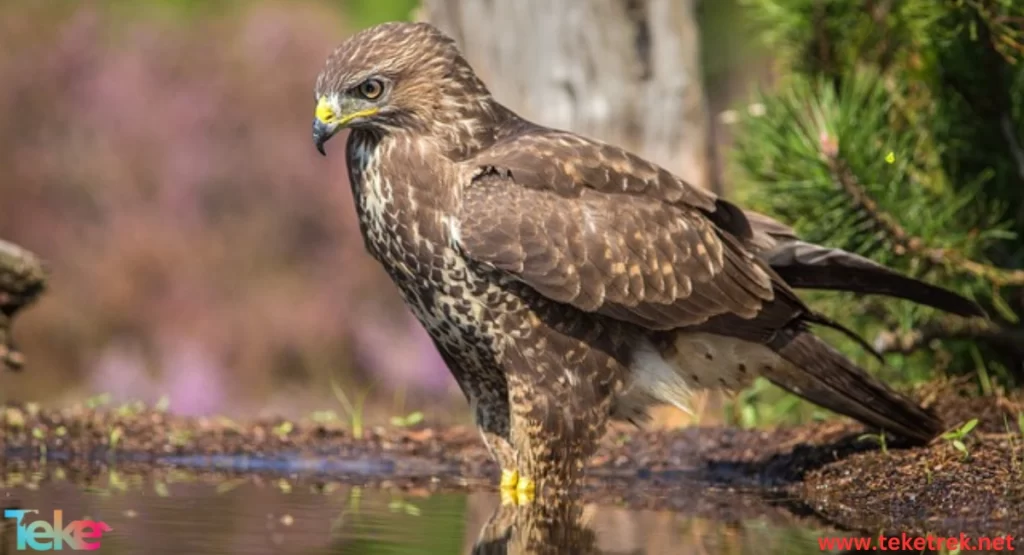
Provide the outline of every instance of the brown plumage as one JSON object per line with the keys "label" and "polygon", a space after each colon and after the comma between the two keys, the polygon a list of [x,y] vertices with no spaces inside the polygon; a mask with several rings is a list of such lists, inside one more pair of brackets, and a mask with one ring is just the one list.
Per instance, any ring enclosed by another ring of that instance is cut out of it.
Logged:
{"label": "brown plumage", "polygon": [[921,442],[930,439],[943,428],[935,416],[882,384],[810,333],[810,324],[838,325],[814,313],[794,294],[792,286],[894,295],[965,315],[983,314],[974,303],[846,252],[801,242],[789,228],[763,215],[745,211],[618,147],[528,122],[494,100],[450,39],[428,24],[389,23],[355,34],[331,54],[316,83],[317,115],[312,131],[318,149],[341,128],[351,128],[346,151],[359,220],[368,251],[382,263],[434,340],[471,405],[485,442],[506,473],[503,483],[558,492],[573,484],[610,418],[640,421],[652,403],[684,404],[692,390],[702,388],[742,389],[758,374],[824,407]]}
{"label": "brown plumage", "polygon": [[13,340],[11,328],[16,315],[35,300],[45,289],[47,276],[42,263],[35,255],[13,244],[0,240],[0,366],[12,370],[20,370],[24,363],[24,357],[17,349]]}

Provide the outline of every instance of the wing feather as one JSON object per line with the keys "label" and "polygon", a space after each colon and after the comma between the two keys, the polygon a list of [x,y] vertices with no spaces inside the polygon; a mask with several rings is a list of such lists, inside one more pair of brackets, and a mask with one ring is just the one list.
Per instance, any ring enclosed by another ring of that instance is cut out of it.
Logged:
{"label": "wing feather", "polygon": [[[458,246],[472,259],[508,273],[550,299],[653,329],[670,329],[702,323],[715,316],[730,313],[746,318],[755,317],[763,304],[775,298],[772,278],[759,261],[733,238],[722,234],[699,208],[668,202],[655,197],[607,193],[596,188],[562,189],[532,181],[521,183],[519,170],[479,173],[462,192],[458,216]],[[561,177],[538,171],[534,175],[557,181]]]}

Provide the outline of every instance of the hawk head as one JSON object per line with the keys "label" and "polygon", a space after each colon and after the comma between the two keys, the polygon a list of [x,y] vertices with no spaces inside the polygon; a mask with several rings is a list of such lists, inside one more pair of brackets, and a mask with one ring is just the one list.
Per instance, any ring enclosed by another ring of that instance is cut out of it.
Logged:
{"label": "hawk head", "polygon": [[429,24],[393,22],[369,28],[354,35],[341,44],[329,57],[317,79],[315,89],[316,105],[313,132],[314,143],[321,154],[325,154],[324,144],[342,128],[373,128],[383,131],[402,129],[429,131],[437,125],[452,124],[464,106],[489,95],[488,91],[475,75],[451,38]]}

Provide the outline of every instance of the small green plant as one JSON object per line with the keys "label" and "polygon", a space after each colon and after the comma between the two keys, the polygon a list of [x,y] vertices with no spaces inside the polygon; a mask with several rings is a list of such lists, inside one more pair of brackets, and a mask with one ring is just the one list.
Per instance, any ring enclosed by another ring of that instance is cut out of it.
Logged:
{"label": "small green plant", "polygon": [[145,410],[145,404],[141,401],[135,401],[120,405],[115,411],[115,414],[120,417],[124,418],[136,416],[144,412]]}
{"label": "small green plant", "polygon": [[969,452],[963,440],[978,424],[978,419],[975,418],[968,421],[956,429],[947,432],[942,435],[942,438],[950,442],[952,446],[963,454],[965,461],[969,456]]}
{"label": "small green plant", "polygon": [[116,449],[120,441],[123,437],[124,431],[122,427],[118,426],[113,429],[110,433],[109,438],[109,446],[111,450]]}
{"label": "small green plant", "polygon": [[40,460],[44,462],[47,457],[47,443],[46,445],[47,432],[39,426],[35,426],[32,430],[32,437],[39,442],[39,452]]}
{"label": "small green plant", "polygon": [[4,413],[4,419],[7,426],[13,429],[20,429],[24,427],[26,419],[21,410],[13,407],[8,407]]}
{"label": "small green plant", "polygon": [[883,455],[888,455],[887,444],[887,439],[884,432],[880,432],[876,434],[864,434],[858,437],[859,441],[869,440],[868,441],[878,444]]}
{"label": "small green plant", "polygon": [[332,373],[330,382],[330,386],[334,395],[341,405],[343,409],[350,419],[353,437],[357,439],[361,439],[363,435],[363,413],[365,402],[370,392],[370,388],[367,388],[356,400],[354,406],[340,385],[337,381],[336,376]]}
{"label": "small green plant", "polygon": [[110,393],[103,393],[87,398],[85,402],[86,407],[90,409],[94,409],[102,407],[110,404],[112,397]]}
{"label": "small green plant", "polygon": [[274,427],[272,431],[281,441],[285,440],[288,436],[294,429],[294,425],[289,421],[285,421],[280,424]]}
{"label": "small green plant", "polygon": [[173,429],[168,436],[168,440],[172,446],[179,447],[185,447],[191,439],[191,431],[180,429]]}
{"label": "small green plant", "polygon": [[424,420],[424,416],[422,412],[418,411],[415,411],[405,416],[395,416],[391,417],[390,422],[394,427],[410,427],[420,423]]}
{"label": "small green plant", "polygon": [[330,424],[340,421],[338,414],[332,410],[321,410],[319,411],[315,411],[310,415],[310,419],[315,423],[323,425]]}

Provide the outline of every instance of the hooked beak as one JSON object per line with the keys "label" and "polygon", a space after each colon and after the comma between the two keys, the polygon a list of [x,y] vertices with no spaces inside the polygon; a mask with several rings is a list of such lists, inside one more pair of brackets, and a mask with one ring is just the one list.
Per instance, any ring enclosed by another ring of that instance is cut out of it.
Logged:
{"label": "hooked beak", "polygon": [[326,156],[326,152],[324,146],[329,139],[337,132],[339,126],[336,124],[328,124],[316,118],[313,122],[312,134],[315,147],[322,155]]}
{"label": "hooked beak", "polygon": [[315,112],[315,116],[312,127],[312,132],[314,144],[317,149],[322,155],[326,156],[324,145],[341,129],[353,123],[375,115],[378,111],[378,107],[372,107],[345,113],[346,109],[340,108],[341,114],[326,96],[319,98]]}
{"label": "hooked beak", "polygon": [[315,147],[323,156],[327,156],[324,146],[329,139],[340,129],[344,122],[342,116],[327,96],[320,96],[315,109],[315,115],[312,128],[312,134]]}

